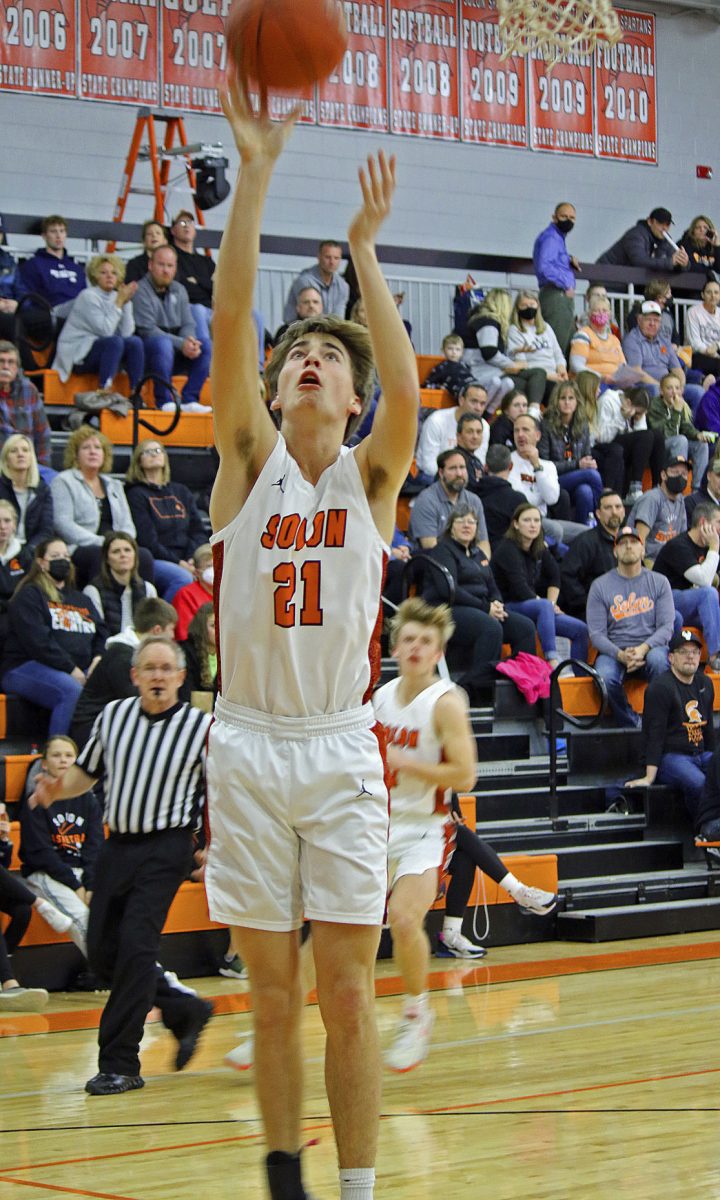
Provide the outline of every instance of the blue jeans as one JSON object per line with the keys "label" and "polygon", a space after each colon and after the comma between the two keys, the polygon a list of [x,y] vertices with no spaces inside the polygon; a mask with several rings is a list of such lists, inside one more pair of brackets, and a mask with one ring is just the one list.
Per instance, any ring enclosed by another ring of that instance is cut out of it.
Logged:
{"label": "blue jeans", "polygon": [[[199,340],[210,342],[211,338],[210,326],[212,317],[212,309],[203,304],[191,304],[191,310],[196,324],[196,334]],[[259,371],[263,371],[265,359],[265,332],[263,316],[256,310],[252,310],[252,317],[255,325],[258,341],[258,357]]]}
{"label": "blue jeans", "polygon": [[154,559],[154,567],[155,583],[161,598],[170,603],[177,592],[182,587],[193,582],[193,576],[184,568],[170,561]]}
{"label": "blue jeans", "polygon": [[693,418],[704,393],[701,384],[686,383],[683,394],[683,397],[690,407]]}
{"label": "blue jeans", "polygon": [[695,829],[698,806],[705,785],[706,775],[712,761],[713,755],[711,751],[700,751],[694,754],[665,753],[660,760],[656,782],[675,787],[681,792]]}
{"label": "blue jeans", "polygon": [[589,642],[587,625],[583,621],[562,613],[555,613],[552,602],[546,599],[537,598],[516,602],[506,602],[505,606],[508,611],[522,613],[528,617],[535,623],[545,658],[557,658],[556,635],[570,639],[572,657],[586,662]]}
{"label": "blue jeans", "polygon": [[[187,375],[187,381],[182,392],[182,403],[198,402],[201,389],[209,373],[211,350],[209,341],[202,340],[202,351],[199,357],[195,359],[186,358],[183,354],[176,350],[169,335],[153,335],[143,339],[145,350],[145,371],[170,383],[173,374]],[[169,388],[157,381],[154,384],[156,402],[159,407],[173,400]]]}
{"label": "blue jeans", "polygon": [[677,612],[681,614],[683,623],[699,626],[702,630],[708,651],[711,656],[720,651],[720,599],[716,588],[708,587],[691,587],[687,589],[672,591],[673,601]]}
{"label": "blue jeans", "polygon": [[97,338],[83,362],[74,364],[75,373],[98,373],[101,387],[111,387],[115,376],[119,371],[123,362],[133,391],[144,375],[144,349],[142,339],[136,335],[125,337],[118,335]]}
{"label": "blue jeans", "polygon": [[700,487],[701,483],[708,465],[709,447],[707,443],[689,439],[683,435],[679,434],[665,439],[666,455],[682,455],[690,461],[692,468],[692,490],[697,491]]}
{"label": "blue jeans", "polygon": [[6,672],[1,679],[4,692],[12,692],[32,702],[41,707],[50,709],[49,735],[68,733],[77,701],[83,686],[69,674],[46,666],[34,660],[30,660]]}
{"label": "blue jeans", "polygon": [[[594,664],[595,669],[605,681],[610,707],[618,725],[625,728],[639,728],[641,723],[640,718],[630,706],[624,691],[623,684],[626,674],[626,667],[615,658],[605,654],[599,654]],[[633,678],[652,679],[669,669],[667,647],[651,648],[646,657],[644,666],[631,674]]]}
{"label": "blue jeans", "polygon": [[593,514],[599,502],[600,495],[604,485],[599,472],[595,469],[577,469],[558,476],[560,485],[570,494],[575,510],[575,519],[578,523],[587,524],[588,517]]}

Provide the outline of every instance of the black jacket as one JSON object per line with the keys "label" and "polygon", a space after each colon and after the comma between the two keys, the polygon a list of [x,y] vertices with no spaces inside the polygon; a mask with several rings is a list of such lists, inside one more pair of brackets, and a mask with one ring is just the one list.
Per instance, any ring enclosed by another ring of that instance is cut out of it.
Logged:
{"label": "black jacket", "polygon": [[208,537],[192,493],[184,484],[170,482],[161,485],[139,482],[126,485],[126,494],[136,531],[138,544],[148,549],[155,559],[177,563],[182,559],[189,560],[196,549],[208,541]]}
{"label": "black jacket", "polygon": [[513,514],[519,505],[526,503],[527,499],[523,494],[513,489],[508,480],[498,476],[482,475],[475,485],[468,485],[469,490],[475,493],[481,500],[485,516],[490,544],[493,549],[498,541],[503,538],[510,524]]}
{"label": "black jacket", "polygon": [[186,657],[186,682],[188,693],[188,701],[193,691],[206,691],[211,690],[217,694],[217,677],[213,679],[210,689],[201,680],[201,664],[200,657],[193,642],[189,639],[181,644]]}
{"label": "black jacket", "polygon": [[493,554],[493,572],[504,602],[517,602],[546,596],[548,587],[557,587],[560,583],[560,574],[558,566],[547,548],[544,548],[537,560],[523,550],[509,538],[503,538],[496,547]]}
{"label": "black jacket", "polygon": [[33,584],[19,589],[8,606],[8,637],[4,650],[3,673],[30,661],[36,661],[44,665],[70,674],[75,666],[86,672],[93,658],[102,652],[106,635],[101,619],[91,600],[84,593],[67,589],[61,593],[61,604],[50,603],[40,587]]}
{"label": "black jacket", "polygon": [[587,426],[578,430],[571,426],[566,435],[555,432],[544,420],[541,427],[541,437],[538,447],[538,451],[541,459],[550,461],[555,464],[559,476],[578,469],[579,460],[585,456],[591,454],[591,440],[589,430]]}
{"label": "black jacket", "polygon": [[185,251],[174,245],[177,255],[177,269],[176,278],[186,289],[191,304],[200,304],[212,308],[213,288],[213,277],[215,269],[215,263],[211,258],[203,253]]}
{"label": "black jacket", "polygon": [[623,234],[621,238],[599,257],[596,262],[627,266],[642,267],[660,274],[677,269],[672,262],[674,251],[671,245],[663,239],[656,238],[645,219],[641,219],[632,227]]}
{"label": "black jacket", "polygon": [[[27,505],[25,516],[25,543],[33,552],[36,545],[52,537],[54,533],[54,515],[51,489],[44,480],[40,479],[34,494]],[[11,480],[0,473],[0,499],[5,499],[13,505],[19,517],[20,507]]]}
{"label": "black jacket", "polygon": [[587,597],[590,586],[594,580],[615,567],[614,539],[604,531],[600,525],[575,538],[560,565],[561,585],[560,605],[567,614],[585,620]]}
{"label": "black jacket", "polygon": [[[501,600],[501,595],[488,560],[478,547],[474,547],[468,556],[461,545],[448,536],[443,536],[436,546],[429,551],[430,556],[445,566],[452,576],[456,586],[454,605],[477,608],[487,613],[493,600]],[[432,604],[447,602],[447,598],[437,581],[434,572],[429,571],[426,577],[426,585],[423,590],[423,598]]]}
{"label": "black jacket", "polygon": [[500,444],[506,445],[511,451],[515,449],[513,433],[513,422],[502,412],[495,417],[490,426],[489,445]]}

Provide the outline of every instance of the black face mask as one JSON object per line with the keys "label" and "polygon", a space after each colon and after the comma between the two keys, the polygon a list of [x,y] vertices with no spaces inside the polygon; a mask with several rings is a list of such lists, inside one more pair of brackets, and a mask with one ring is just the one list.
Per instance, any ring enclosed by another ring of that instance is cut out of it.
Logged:
{"label": "black face mask", "polygon": [[573,230],[575,222],[569,219],[561,219],[556,222],[557,227],[562,234],[567,235]]}
{"label": "black face mask", "polygon": [[533,307],[526,307],[518,309],[518,314],[521,319],[530,321],[536,319],[537,309]]}
{"label": "black face mask", "polygon": [[52,579],[58,582],[64,582],[69,576],[72,564],[69,559],[58,559],[51,560],[48,567],[48,571]]}
{"label": "black face mask", "polygon": [[677,495],[681,494],[684,490],[687,484],[687,479],[683,476],[667,476],[665,483],[666,489],[672,494]]}

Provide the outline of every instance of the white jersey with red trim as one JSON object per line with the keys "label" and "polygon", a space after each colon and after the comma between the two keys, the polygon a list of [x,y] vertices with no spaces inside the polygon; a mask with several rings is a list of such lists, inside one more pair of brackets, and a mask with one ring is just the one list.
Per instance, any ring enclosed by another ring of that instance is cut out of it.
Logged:
{"label": "white jersey with red trim", "polygon": [[381,594],[388,551],[374,522],[353,451],[343,448],[315,485],[305,479],[281,434],[237,517],[210,538],[214,553],[220,692],[225,699],[248,708],[284,716],[313,717],[356,709],[368,701],[380,667]]}
{"label": "white jersey with red trim", "polygon": [[[447,679],[437,679],[414,698],[409,704],[403,705],[398,695],[402,680],[399,676],[377,690],[373,698],[373,707],[378,720],[384,728],[388,745],[395,745],[422,763],[437,764],[442,761],[442,746],[435,731],[433,718],[435,706],[440,697],[455,689],[455,685]],[[446,820],[449,812],[450,789],[438,788],[407,772],[399,770],[396,777],[394,771],[389,771],[390,807],[390,837],[400,822],[433,824]]]}

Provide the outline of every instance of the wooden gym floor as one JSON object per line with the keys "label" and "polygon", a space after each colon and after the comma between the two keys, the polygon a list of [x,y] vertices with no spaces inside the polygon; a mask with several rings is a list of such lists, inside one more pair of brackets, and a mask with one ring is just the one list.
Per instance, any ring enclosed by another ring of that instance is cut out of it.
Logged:
{"label": "wooden gym floor", "polygon": [[[482,964],[433,959],[433,1003],[437,1018],[431,1055],[421,1068],[402,1076],[385,1075],[377,1200],[469,1200],[653,1200],[664,1193],[690,1200],[720,1195],[720,1049],[720,940],[701,934],[591,946],[550,943],[492,949]],[[224,1069],[221,1058],[249,1025],[246,984],[214,977],[200,982],[199,989],[216,999],[217,1011],[188,1070],[177,1076],[169,1069],[174,1042],[158,1023],[150,1023],[143,1046],[144,1090],[117,1097],[90,1098],[82,1086],[94,1072],[98,997],[53,995],[49,1011],[36,1017],[0,1017],[0,1196],[5,1200],[93,1197],[117,1200],[265,1200],[260,1167],[263,1147],[250,1073]],[[306,1140],[319,1140],[305,1155],[307,1181],[318,1200],[337,1197],[334,1151],[322,1076],[322,1036],[317,1006],[306,1007],[307,1080],[304,1129]],[[389,1042],[398,1012],[400,987],[392,962],[378,965],[377,1010],[383,1044]]]}

